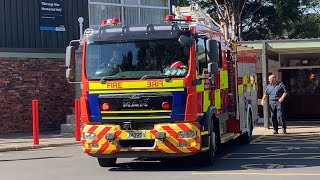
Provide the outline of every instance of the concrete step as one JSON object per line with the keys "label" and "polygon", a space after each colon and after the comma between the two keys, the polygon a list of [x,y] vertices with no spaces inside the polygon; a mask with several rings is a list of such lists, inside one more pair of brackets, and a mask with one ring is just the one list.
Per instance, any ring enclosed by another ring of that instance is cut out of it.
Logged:
{"label": "concrete step", "polygon": [[66,122],[66,124],[74,124],[74,114],[70,115],[67,115]]}
{"label": "concrete step", "polygon": [[74,133],[74,126],[75,128],[74,124],[61,124],[61,134]]}

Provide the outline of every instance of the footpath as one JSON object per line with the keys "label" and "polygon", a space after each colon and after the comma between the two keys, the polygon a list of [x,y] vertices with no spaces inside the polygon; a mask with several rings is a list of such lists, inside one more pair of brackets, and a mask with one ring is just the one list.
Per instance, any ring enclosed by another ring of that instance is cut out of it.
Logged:
{"label": "footpath", "polygon": [[66,145],[80,144],[80,141],[77,142],[75,139],[74,134],[60,134],[60,132],[55,131],[52,131],[48,132],[40,132],[39,139],[39,145],[33,145],[33,138],[32,133],[22,133],[4,134],[0,134],[0,152],[14,151],[18,151],[31,149],[35,149],[49,147],[65,146]]}
{"label": "footpath", "polygon": [[[26,133],[4,134],[0,135],[0,152],[19,151],[31,149],[35,149],[49,147],[53,147],[69,145],[81,144],[75,140],[74,134],[61,134],[58,132],[40,132],[39,145],[33,145],[33,140],[32,133]],[[286,136],[309,135],[320,135],[320,121],[314,122],[307,122],[301,121],[299,122],[288,122],[287,132]],[[272,135],[273,130],[264,128],[263,124],[259,123],[254,129],[253,134],[254,136],[258,136],[265,135],[265,136]],[[283,135],[280,130],[278,135]]]}

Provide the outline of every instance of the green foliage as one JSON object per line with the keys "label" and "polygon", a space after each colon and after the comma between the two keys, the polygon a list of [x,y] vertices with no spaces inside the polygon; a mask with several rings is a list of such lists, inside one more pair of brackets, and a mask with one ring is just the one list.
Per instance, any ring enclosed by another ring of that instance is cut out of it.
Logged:
{"label": "green foliage", "polygon": [[186,6],[190,5],[189,0],[177,0],[176,6]]}
{"label": "green foliage", "polygon": [[[191,2],[195,2],[201,5],[216,21],[221,23],[217,13],[218,8],[234,3],[234,5],[240,7],[235,7],[235,18],[239,18],[242,20],[238,22],[243,29],[235,34],[240,33],[243,40],[275,39],[290,38],[307,38],[320,37],[320,0],[236,0],[217,0],[219,7],[215,6],[214,0],[196,0],[192,1],[188,0],[179,0],[179,6],[186,6]],[[238,11],[244,6],[244,10],[240,18],[239,16],[240,12]]]}
{"label": "green foliage", "polygon": [[289,33],[289,38],[316,38],[320,37],[320,14],[306,14],[294,24],[294,28]]}

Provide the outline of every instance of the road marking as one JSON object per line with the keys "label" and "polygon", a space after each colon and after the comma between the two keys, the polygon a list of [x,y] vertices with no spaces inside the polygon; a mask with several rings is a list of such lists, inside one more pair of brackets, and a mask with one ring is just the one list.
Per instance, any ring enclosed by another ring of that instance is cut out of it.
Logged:
{"label": "road marking", "polygon": [[208,172],[195,172],[191,174],[196,175],[246,175],[263,176],[320,176],[320,174],[313,174],[307,173],[309,174],[303,173],[273,173],[269,172],[267,173],[263,173],[245,172],[215,172],[212,171]]}
{"label": "road marking", "polygon": [[251,141],[251,143],[254,143],[258,141],[264,137],[266,136],[264,135],[262,135],[258,137]]}
{"label": "road marking", "polygon": [[320,136],[316,135],[312,136],[261,136],[257,138],[250,143],[254,144],[320,144]]}
{"label": "road marking", "polygon": [[[280,159],[293,160],[302,159],[307,160],[305,159],[312,160],[319,160],[320,158],[320,153],[230,153],[221,158],[222,159],[244,159],[248,160],[249,159],[253,160],[260,159]],[[292,156],[296,156],[297,157],[292,157]]]}
{"label": "road marking", "polygon": [[267,147],[266,149],[270,151],[276,152],[277,151],[291,151],[295,150],[308,149],[317,149],[320,147],[299,147],[283,146],[278,146],[276,147]]}
{"label": "road marking", "polygon": [[241,167],[241,168],[249,170],[249,169],[253,170],[264,169],[281,169],[286,167],[287,168],[298,168],[307,167],[307,165],[290,165],[274,164],[267,163],[265,164],[247,164],[239,166]]}

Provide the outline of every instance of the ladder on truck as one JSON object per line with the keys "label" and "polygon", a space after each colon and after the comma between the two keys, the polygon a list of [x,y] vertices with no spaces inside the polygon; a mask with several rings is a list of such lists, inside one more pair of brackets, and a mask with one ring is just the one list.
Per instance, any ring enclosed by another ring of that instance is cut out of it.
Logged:
{"label": "ladder on truck", "polygon": [[192,17],[192,21],[195,22],[197,22],[208,26],[212,28],[217,31],[220,31],[220,28],[215,25],[212,18],[211,18],[209,14],[204,11],[198,4],[194,4],[185,7],[173,6],[172,11],[175,16],[176,19],[182,19],[183,16],[188,16],[188,15]]}

